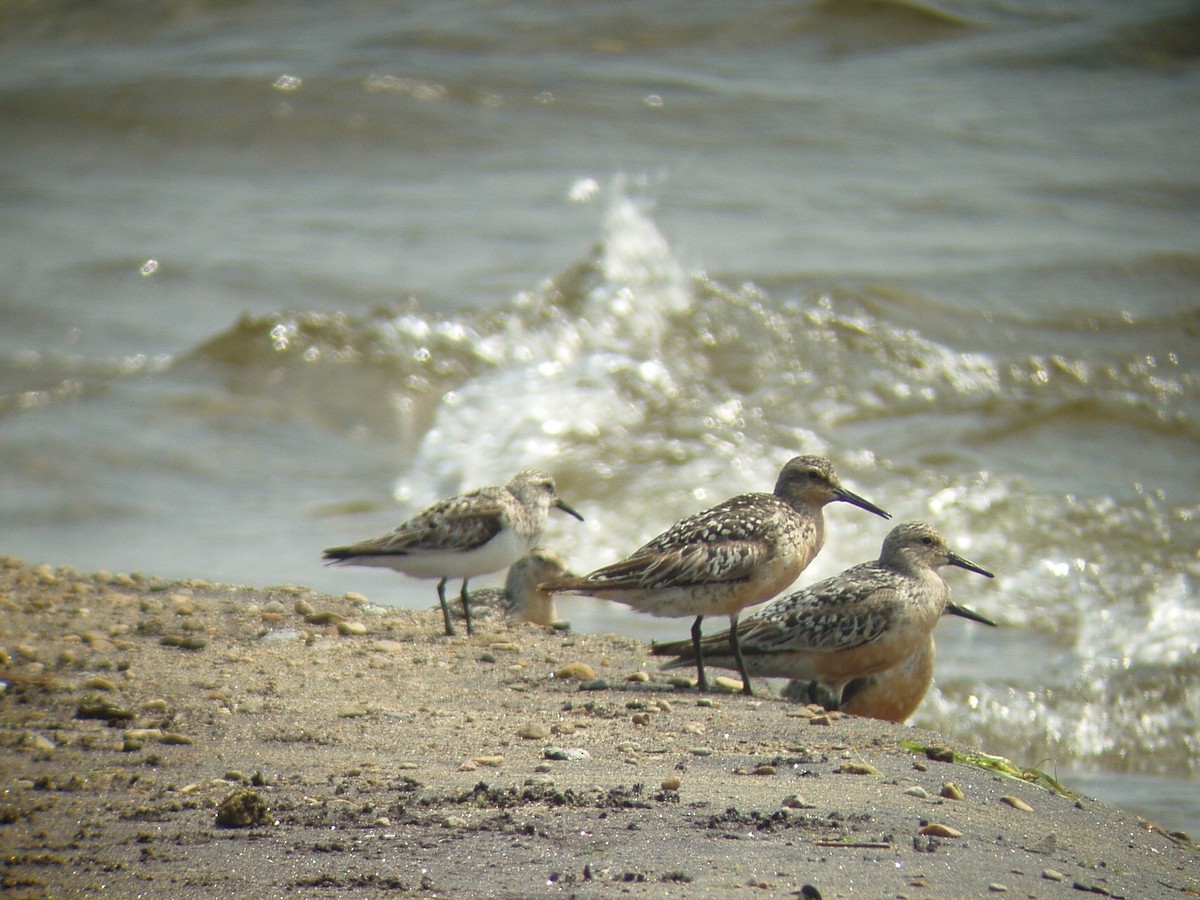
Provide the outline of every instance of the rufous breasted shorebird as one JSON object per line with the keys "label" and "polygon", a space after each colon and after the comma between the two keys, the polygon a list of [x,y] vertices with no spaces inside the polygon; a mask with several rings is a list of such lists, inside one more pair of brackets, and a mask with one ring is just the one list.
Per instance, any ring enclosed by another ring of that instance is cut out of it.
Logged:
{"label": "rufous breasted shorebird", "polygon": [[543,585],[547,591],[581,594],[624,603],[642,612],[661,617],[696,616],[691,631],[699,689],[707,690],[701,624],[705,616],[721,614],[730,617],[729,646],[743,679],[743,693],[754,693],[738,642],[738,616],[742,609],[769,599],[792,583],[819,552],[824,542],[823,508],[833,501],[845,501],[888,519],[888,513],[841,485],[829,460],[816,456],[799,456],[789,461],[781,470],[773,493],[742,494],[680,521],[624,559],[577,578],[557,578]]}
{"label": "rufous breasted shorebird", "polygon": [[[741,630],[742,660],[737,668],[759,676],[787,677],[811,684],[810,696],[832,709],[840,708],[847,683],[881,673],[921,653],[949,602],[950,589],[936,570],[943,565],[954,565],[992,578],[992,574],[952,551],[936,528],[923,522],[908,522],[894,527],[884,539],[879,560],[852,567],[831,578],[782,597],[748,617]],[[678,656],[666,668],[691,664],[684,641],[654,646],[653,654]],[[712,635],[703,650],[712,661],[725,649],[720,635]]]}

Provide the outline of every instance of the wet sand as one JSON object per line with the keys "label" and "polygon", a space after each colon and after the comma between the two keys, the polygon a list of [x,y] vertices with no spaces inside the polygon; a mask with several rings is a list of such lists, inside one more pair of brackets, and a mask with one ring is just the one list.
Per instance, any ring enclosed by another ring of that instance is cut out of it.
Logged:
{"label": "wet sand", "polygon": [[0,882],[5,896],[318,897],[393,896],[874,897],[1183,897],[1200,895],[1200,851],[1186,839],[1109,806],[905,746],[939,746],[978,755],[935,733],[801,707],[772,695],[701,694],[672,682],[640,641],[485,620],[476,636],[443,637],[439,612],[375,607],[360,597],[331,598],[299,587],[257,589],[104,573],[87,575],[9,560],[0,563]]}

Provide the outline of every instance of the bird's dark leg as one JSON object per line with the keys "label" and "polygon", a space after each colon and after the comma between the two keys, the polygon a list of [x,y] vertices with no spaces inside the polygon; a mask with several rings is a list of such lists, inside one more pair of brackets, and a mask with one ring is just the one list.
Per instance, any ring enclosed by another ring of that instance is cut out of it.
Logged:
{"label": "bird's dark leg", "polygon": [[473,635],[473,627],[469,604],[467,588],[468,579],[464,578],[462,584],[460,595],[462,605],[466,622],[467,635]]}
{"label": "bird's dark leg", "polygon": [[448,579],[444,577],[438,582],[437,591],[444,618],[445,632],[446,636],[454,636],[456,632],[452,620],[445,594],[445,586]]}
{"label": "bird's dark leg", "polygon": [[701,615],[696,618],[691,629],[691,634],[696,663],[698,678],[698,689],[702,692],[706,692],[708,688],[703,657],[703,652],[701,644],[701,624],[704,617]]}
{"label": "bird's dark leg", "polygon": [[742,693],[747,696],[754,696],[750,678],[747,672],[741,650],[738,632],[738,613],[730,616],[730,627],[729,636],[730,644],[743,684]]}

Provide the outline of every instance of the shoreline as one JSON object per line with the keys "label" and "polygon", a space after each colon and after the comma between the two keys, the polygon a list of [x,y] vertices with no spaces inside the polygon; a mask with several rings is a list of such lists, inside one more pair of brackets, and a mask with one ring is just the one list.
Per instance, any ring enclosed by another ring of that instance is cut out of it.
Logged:
{"label": "shoreline", "polygon": [[9,897],[81,894],[266,897],[375,895],[536,897],[605,895],[715,897],[746,890],[783,898],[813,887],[823,896],[1057,896],[1175,897],[1200,895],[1200,849],[1121,810],[905,746],[941,746],[976,757],[982,752],[921,729],[814,710],[778,698],[680,689],[641,640],[515,625],[491,616],[473,637],[443,637],[439,613],[373,606],[360,596],[331,597],[298,586],[255,588],[102,573],[91,575],[8,559],[0,562],[0,729],[3,765],[0,787],[0,886]]}

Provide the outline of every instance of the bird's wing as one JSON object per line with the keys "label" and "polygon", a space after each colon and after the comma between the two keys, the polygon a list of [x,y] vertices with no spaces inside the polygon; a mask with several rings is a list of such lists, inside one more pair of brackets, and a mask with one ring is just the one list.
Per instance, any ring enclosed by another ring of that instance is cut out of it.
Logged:
{"label": "bird's wing", "polygon": [[877,640],[889,629],[905,597],[893,587],[879,587],[868,593],[857,593],[852,597],[833,602],[827,596],[818,602],[796,605],[784,615],[746,623],[748,629],[739,635],[744,652],[833,652],[851,650]]}
{"label": "bird's wing", "polygon": [[665,552],[640,552],[578,578],[552,581],[549,586],[558,590],[574,590],[584,592],[602,592],[606,590],[650,590],[706,584],[747,580],[767,558],[768,547],[762,542],[732,540],[713,543],[678,545]]}
{"label": "bird's wing", "polygon": [[499,533],[504,523],[504,507],[497,499],[481,491],[438,502],[382,537],[346,548],[351,555],[401,555],[421,551],[436,551],[459,552],[474,549],[487,543]]}
{"label": "bird's wing", "polygon": [[668,552],[677,548],[700,544],[761,539],[769,528],[773,514],[781,501],[769,494],[750,494],[738,496],[681,520],[630,555],[636,557],[644,554]]}

